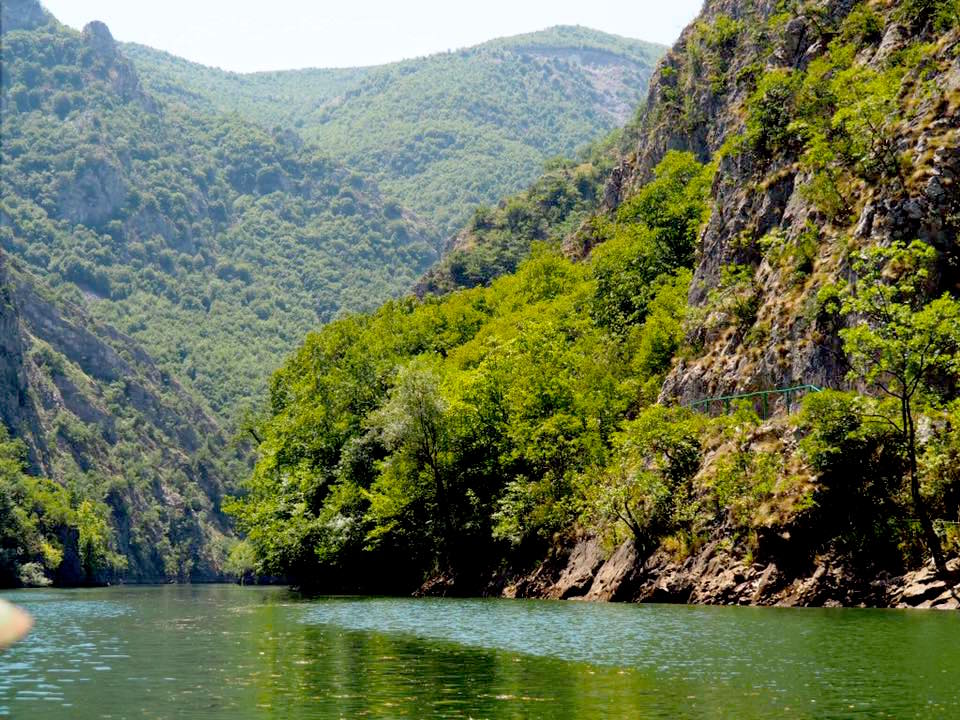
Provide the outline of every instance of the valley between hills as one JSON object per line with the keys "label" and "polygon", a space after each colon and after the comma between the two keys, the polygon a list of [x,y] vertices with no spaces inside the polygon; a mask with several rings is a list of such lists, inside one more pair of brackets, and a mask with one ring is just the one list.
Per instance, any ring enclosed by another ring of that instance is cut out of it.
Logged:
{"label": "valley between hills", "polygon": [[117,42],[102,21],[73,31],[32,0],[8,0],[2,6],[2,142],[0,146],[0,587],[234,580],[289,583],[309,591],[701,603],[957,608],[960,567],[960,130],[960,5],[954,0],[709,0],[672,48],[567,25],[377,67],[240,74],[205,67],[144,46]]}

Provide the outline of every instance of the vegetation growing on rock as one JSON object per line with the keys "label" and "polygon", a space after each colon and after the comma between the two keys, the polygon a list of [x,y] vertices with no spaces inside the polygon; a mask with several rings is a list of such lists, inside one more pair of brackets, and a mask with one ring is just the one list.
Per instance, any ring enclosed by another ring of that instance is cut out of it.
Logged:
{"label": "vegetation growing on rock", "polygon": [[291,133],[272,133],[235,117],[196,114],[177,107],[163,107],[141,87],[137,74],[102,24],[93,23],[80,34],[51,21],[44,25],[4,33],[2,80],[3,125],[0,245],[55,286],[64,297],[138,340],[164,369],[202,397],[223,418],[232,419],[243,404],[262,394],[269,373],[308,330],[346,310],[369,309],[407,288],[436,257],[433,234],[409,212],[382,198],[376,186],[307,146]]}
{"label": "vegetation growing on rock", "polygon": [[[263,441],[250,492],[233,506],[264,570],[288,572],[303,583],[407,587],[432,574],[431,591],[503,590],[503,583],[584,533],[635,547],[636,563],[699,563],[720,552],[764,575],[768,596],[823,602],[839,589],[816,589],[824,561],[848,569],[846,602],[892,602],[869,578],[916,568],[926,557],[957,552],[958,477],[952,466],[959,359],[952,314],[956,305],[956,145],[958,32],[951,4],[713,1],[666,58],[655,78],[633,148],[607,176],[606,186],[573,203],[551,202],[545,188],[575,186],[576,173],[547,175],[528,192],[476,217],[440,274],[427,277],[427,289],[490,285],[383,308],[315,334],[274,378],[272,401],[260,426]],[[682,407],[705,397],[812,382],[837,389],[808,395],[801,412],[766,422],[749,403],[715,418]],[[929,269],[909,299],[898,296],[896,252],[911,246]],[[895,323],[881,321],[867,307],[877,296],[899,304]],[[882,397],[889,379],[918,391],[893,405]],[[933,344],[938,352],[904,368],[895,356]],[[875,258],[869,273],[858,257]]]}

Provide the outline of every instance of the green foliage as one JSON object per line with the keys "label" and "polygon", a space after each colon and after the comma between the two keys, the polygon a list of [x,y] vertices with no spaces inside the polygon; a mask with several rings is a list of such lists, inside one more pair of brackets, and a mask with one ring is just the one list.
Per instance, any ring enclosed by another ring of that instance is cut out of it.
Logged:
{"label": "green foliage", "polygon": [[740,264],[722,265],[720,280],[716,287],[709,291],[706,304],[698,310],[701,317],[701,324],[712,329],[733,326],[742,339],[756,323],[762,297],[756,281],[756,270],[753,266]]}
{"label": "green foliage", "polygon": [[907,120],[911,109],[903,104],[901,94],[915,67],[924,61],[924,41],[930,37],[927,33],[944,33],[956,22],[957,3],[937,0],[914,0],[899,4],[894,16],[924,31],[914,33],[910,45],[881,64],[865,64],[861,50],[865,45],[878,43],[883,34],[885,18],[869,3],[857,3],[838,28],[830,18],[819,18],[820,32],[827,51],[814,59],[805,69],[773,69],[763,73],[747,103],[746,133],[738,142],[730,141],[728,149],[750,149],[762,162],[797,153],[809,179],[801,191],[832,221],[842,225],[853,219],[856,208],[850,204],[861,184],[904,183],[906,172],[898,143],[900,125]]}
{"label": "green foliage", "polygon": [[779,68],[766,72],[760,79],[754,92],[747,102],[748,116],[746,134],[747,141],[755,153],[762,158],[768,158],[789,148],[796,138],[795,132],[791,129],[792,111],[794,100],[799,88],[801,77],[797,72],[789,69]]}
{"label": "green foliage", "polygon": [[960,3],[956,0],[902,0],[898,4],[897,16],[901,21],[918,28],[923,28],[929,25],[937,32],[947,32],[960,24]]}
{"label": "green foliage", "polygon": [[854,556],[861,563],[902,567],[905,560],[920,544],[915,529],[903,519],[914,514],[903,494],[903,479],[906,469],[902,443],[899,432],[888,420],[890,408],[869,398],[853,393],[826,391],[807,395],[797,422],[805,436],[800,448],[818,475],[818,487],[809,523],[814,530],[832,538],[838,549]]}
{"label": "green foliage", "polygon": [[672,275],[662,275],[655,280],[652,287],[652,297],[647,307],[647,315],[642,325],[631,328],[631,340],[638,343],[633,366],[637,376],[643,380],[643,391],[640,395],[652,403],[659,391],[664,376],[669,369],[674,358],[680,350],[685,336],[684,322],[688,307],[687,300],[693,273],[686,269],[681,269]]}
{"label": "green foliage", "polygon": [[246,577],[254,572],[256,565],[256,558],[255,553],[251,545],[245,541],[237,541],[228,552],[226,561],[224,565],[224,572],[237,578],[242,584]]}
{"label": "green foliage", "polygon": [[819,230],[812,223],[808,223],[804,231],[792,239],[785,237],[783,233],[777,230],[770,233],[759,241],[759,245],[769,263],[774,267],[791,272],[798,281],[811,274],[820,245]]}
{"label": "green foliage", "polygon": [[626,422],[614,439],[613,458],[607,469],[587,487],[587,506],[589,521],[602,527],[616,521],[623,523],[629,530],[642,553],[652,551],[665,535],[690,525],[696,510],[691,481],[699,469],[701,460],[701,439],[705,422],[704,417],[689,410],[655,405],[643,410],[636,419]]}
{"label": "green foliage", "polygon": [[545,242],[556,245],[578,227],[596,207],[601,195],[606,170],[612,167],[614,154],[609,146],[602,146],[590,151],[590,157],[583,162],[557,160],[551,163],[542,175],[525,191],[509,198],[496,208],[482,207],[476,209],[472,218],[455,245],[430,272],[424,283],[424,290],[437,293],[487,284],[497,277],[515,271],[520,262],[528,257],[534,243]]}
{"label": "green foliage", "polygon": [[235,112],[268,128],[292,128],[328,155],[373,178],[391,196],[431,221],[441,235],[452,234],[468,221],[474,206],[488,205],[531,184],[548,158],[569,155],[623,123],[643,98],[651,72],[666,48],[577,27],[556,27],[541,32],[493,41],[476,47],[370,68],[289,71],[240,75],[207,68],[139,46],[126,46],[151,92],[205,111]]}
{"label": "green foliage", "polygon": [[[270,413],[255,431],[262,440],[248,494],[228,504],[256,553],[260,572],[290,574],[301,582],[371,583],[371,575],[388,586],[391,577],[407,583],[436,571],[479,578],[502,553],[535,556],[559,534],[568,532],[582,512],[582,478],[605,468],[622,422],[651,402],[652,388],[680,348],[690,270],[676,265],[691,258],[683,251],[703,217],[705,170],[687,156],[671,155],[660,168],[657,181],[617,220],[620,232],[642,223],[649,246],[651,291],[645,310],[625,332],[612,333],[594,318],[595,303],[605,301],[590,264],[570,262],[541,244],[517,271],[482,287],[418,301],[390,302],[372,315],[347,317],[313,333],[272,379]],[[657,434],[653,413],[641,432]]]}
{"label": "green foliage", "polygon": [[960,403],[954,400],[945,411],[933,416],[932,421],[939,425],[939,430],[924,446],[920,460],[924,483],[923,490],[931,509],[932,516],[942,520],[937,532],[943,535],[945,552],[960,552]]}
{"label": "green foliage", "polygon": [[951,388],[960,380],[960,301],[948,294],[928,300],[937,254],[932,247],[918,241],[906,246],[902,243],[870,248],[855,265],[859,280],[846,299],[845,310],[859,316],[864,321],[840,332],[851,366],[850,377],[878,388],[896,403],[896,410],[888,420],[899,436],[906,460],[913,503],[925,542],[940,572],[945,572],[945,560],[927,509],[927,501],[922,492],[918,458],[917,419],[923,408],[937,400],[945,386]]}
{"label": "green foliage", "polygon": [[28,476],[24,471],[26,449],[20,440],[10,440],[6,429],[0,425],[0,587],[14,587],[20,585],[48,585],[57,577],[66,553],[80,558],[81,581],[95,582],[122,569],[124,562],[114,549],[115,539],[108,526],[106,518],[109,511],[103,503],[68,490],[54,481]]}
{"label": "green foliage", "polygon": [[729,48],[733,45],[743,30],[744,25],[742,21],[735,20],[727,15],[719,15],[710,25],[704,25],[702,30],[706,44],[713,49],[718,50]]}
{"label": "green foliage", "polygon": [[4,32],[2,69],[3,123],[0,244],[86,312],[137,339],[168,374],[181,380],[226,419],[263,393],[267,375],[311,328],[343,312],[369,309],[409,287],[435,259],[435,235],[409,213],[381,198],[379,189],[286,132],[269,132],[234,116],[192,113],[178,104],[159,109],[157,101],[137,88],[133,67],[120,55],[96,51],[78,32],[53,24],[30,31]]}
{"label": "green foliage", "polygon": [[690,153],[669,152],[656,170],[656,178],[618,208],[616,222],[601,228],[601,234],[606,240],[595,252],[592,269],[597,282],[593,313],[598,323],[617,333],[625,333],[631,326],[643,321],[654,289],[653,281],[659,276],[671,273],[678,269],[692,267],[698,232],[708,215],[707,197],[713,173],[712,166],[701,166]]}
{"label": "green foliage", "polygon": [[902,243],[870,248],[854,266],[860,278],[846,298],[845,310],[856,315],[864,321],[840,332],[852,365],[851,375],[879,388],[887,394],[910,401],[915,397],[932,400],[939,385],[960,374],[960,303],[948,293],[928,301],[937,255],[934,247],[915,241],[909,247]]}
{"label": "green foliage", "polygon": [[751,447],[753,436],[760,424],[760,418],[753,407],[746,401],[737,404],[729,414],[713,421],[711,431],[730,446],[730,451],[722,455],[711,470],[709,482],[711,498],[718,513],[725,515],[727,522],[737,529],[747,529],[757,523],[761,505],[771,498],[776,481],[783,473],[783,458],[779,453],[757,451]]}
{"label": "green foliage", "polygon": [[878,42],[882,39],[884,28],[883,19],[876,10],[866,3],[862,3],[853,9],[844,21],[841,30],[841,35],[844,41],[860,44],[873,44]]}

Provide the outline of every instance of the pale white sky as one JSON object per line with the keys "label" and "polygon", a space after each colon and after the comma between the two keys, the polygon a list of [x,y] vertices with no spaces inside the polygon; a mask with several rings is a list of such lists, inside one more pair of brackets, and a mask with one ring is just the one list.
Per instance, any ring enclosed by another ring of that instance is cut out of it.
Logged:
{"label": "pale white sky", "polygon": [[493,38],[538,30],[557,24],[577,24],[630,37],[671,44],[685,25],[698,14],[703,0],[444,0],[229,0],[40,0],[63,23],[78,28],[93,19],[104,21],[118,40],[139,42],[203,64],[240,72],[311,67],[338,67],[377,64],[473,45]]}

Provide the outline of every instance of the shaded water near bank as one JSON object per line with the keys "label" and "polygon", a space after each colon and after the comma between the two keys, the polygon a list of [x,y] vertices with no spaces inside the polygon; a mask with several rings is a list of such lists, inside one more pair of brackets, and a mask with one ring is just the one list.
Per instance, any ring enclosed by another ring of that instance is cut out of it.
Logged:
{"label": "shaded water near bank", "polygon": [[0,656],[0,715],[18,718],[290,718],[648,718],[713,717],[745,718],[960,717],[960,613],[875,610],[730,608],[531,601],[345,598],[304,599],[285,589],[226,586],[159,586],[71,590],[31,590],[3,594],[33,612],[37,625],[29,640]]}

